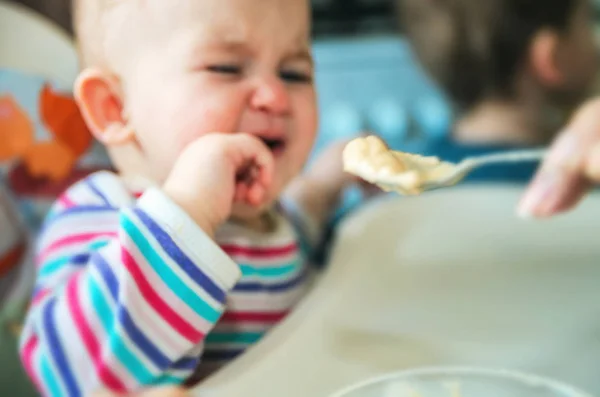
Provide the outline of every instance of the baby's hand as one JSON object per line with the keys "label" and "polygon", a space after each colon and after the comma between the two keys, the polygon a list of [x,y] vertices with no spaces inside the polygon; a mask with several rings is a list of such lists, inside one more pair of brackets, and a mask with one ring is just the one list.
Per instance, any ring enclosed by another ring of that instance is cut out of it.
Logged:
{"label": "baby's hand", "polygon": [[260,206],[266,198],[273,174],[273,158],[271,152],[259,139],[247,134],[222,134],[216,133],[204,136],[189,145],[181,154],[163,186],[164,192],[186,211],[205,232],[212,235],[218,226],[229,218],[234,202],[242,202],[255,206]]}
{"label": "baby's hand", "polygon": [[284,194],[310,214],[317,224],[322,226],[329,218],[338,205],[343,190],[356,182],[362,187],[368,197],[373,189],[367,183],[344,171],[343,166],[343,151],[349,140],[336,142],[322,151],[304,174],[294,180]]}

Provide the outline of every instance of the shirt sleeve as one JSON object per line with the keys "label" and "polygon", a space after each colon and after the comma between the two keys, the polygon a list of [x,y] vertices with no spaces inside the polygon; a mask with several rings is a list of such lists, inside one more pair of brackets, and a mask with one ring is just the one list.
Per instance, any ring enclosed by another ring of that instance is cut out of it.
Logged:
{"label": "shirt sleeve", "polygon": [[320,248],[324,235],[323,231],[318,222],[294,200],[288,197],[283,197],[279,202],[282,211],[294,228],[298,237],[300,243],[300,247],[304,255],[311,260],[314,259]]}
{"label": "shirt sleeve", "polygon": [[36,287],[21,337],[20,352],[26,370],[44,395],[85,395],[97,389],[108,389],[121,392],[135,390],[143,386],[184,382],[197,366],[201,351],[205,337],[223,313],[226,296],[241,276],[239,268],[185,213],[158,189],[149,189],[137,200],[132,198],[128,206],[117,205],[111,198],[125,195],[123,187],[106,177],[84,182],[66,193],[60,200],[45,226],[40,238]]}

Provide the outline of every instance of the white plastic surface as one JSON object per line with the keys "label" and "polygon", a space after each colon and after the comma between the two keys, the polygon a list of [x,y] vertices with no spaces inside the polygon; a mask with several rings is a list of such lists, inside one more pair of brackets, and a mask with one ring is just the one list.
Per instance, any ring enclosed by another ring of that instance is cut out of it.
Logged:
{"label": "white plastic surface", "polygon": [[67,87],[72,85],[77,75],[78,69],[77,55],[72,40],[62,30],[50,21],[21,5],[0,1],[0,67],[14,69],[47,77]]}
{"label": "white plastic surface", "polygon": [[483,397],[591,397],[586,393],[571,386],[563,383],[520,372],[498,369],[488,369],[448,366],[450,367],[433,367],[421,368],[393,373],[370,379],[343,390],[330,397]]}
{"label": "white plastic surface", "polygon": [[448,365],[499,367],[532,373],[564,381],[600,396],[600,207],[600,196],[589,197],[574,213],[548,221],[524,221],[513,215],[523,187],[458,187],[411,198],[391,197],[368,206],[348,220],[341,229],[329,269],[306,300],[280,326],[246,354],[198,387],[197,396],[324,397],[359,381],[382,374],[416,367]]}

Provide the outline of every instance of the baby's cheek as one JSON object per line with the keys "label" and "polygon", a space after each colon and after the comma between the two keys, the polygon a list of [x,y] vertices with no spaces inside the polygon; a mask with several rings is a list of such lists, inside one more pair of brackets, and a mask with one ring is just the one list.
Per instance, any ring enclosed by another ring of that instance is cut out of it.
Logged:
{"label": "baby's cheek", "polygon": [[237,118],[233,114],[229,114],[221,109],[207,108],[198,108],[190,110],[187,114],[181,114],[179,138],[177,139],[185,146],[206,135],[212,133],[229,133],[238,132],[236,122]]}
{"label": "baby's cheek", "polygon": [[201,118],[199,114],[193,114],[182,112],[176,116],[176,121],[173,126],[171,138],[176,144],[179,151],[183,151],[189,145],[208,133],[209,131],[206,127],[206,125],[201,122]]}

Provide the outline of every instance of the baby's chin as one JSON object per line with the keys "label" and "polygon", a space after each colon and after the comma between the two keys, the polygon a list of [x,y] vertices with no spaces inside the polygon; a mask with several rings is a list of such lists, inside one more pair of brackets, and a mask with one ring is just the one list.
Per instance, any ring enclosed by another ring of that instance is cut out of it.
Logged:
{"label": "baby's chin", "polygon": [[258,232],[264,233],[273,231],[273,224],[268,220],[273,218],[267,217],[268,211],[272,208],[273,202],[259,206],[252,206],[245,204],[235,204],[233,208],[230,220],[235,223],[241,224],[248,228]]}
{"label": "baby's chin", "polygon": [[233,205],[231,217],[241,221],[252,221],[258,218],[264,214],[272,208],[274,204],[274,200],[266,202],[259,206],[253,206],[248,204],[242,203],[236,203]]}

